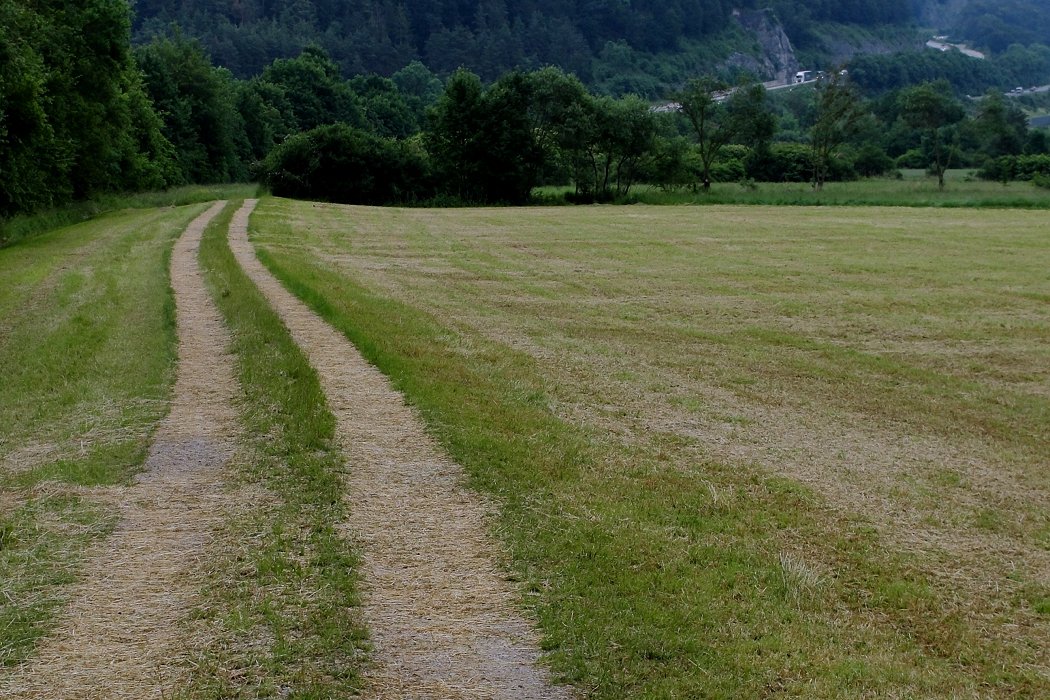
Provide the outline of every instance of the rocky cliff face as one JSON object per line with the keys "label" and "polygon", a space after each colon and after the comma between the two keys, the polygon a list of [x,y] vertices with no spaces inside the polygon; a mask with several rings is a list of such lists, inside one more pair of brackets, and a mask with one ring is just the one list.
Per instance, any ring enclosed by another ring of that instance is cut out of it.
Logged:
{"label": "rocky cliff face", "polygon": [[734,17],[743,29],[755,37],[759,50],[754,54],[734,53],[724,62],[727,67],[743,69],[754,73],[764,80],[786,82],[791,80],[800,67],[790,40],[772,10],[734,10]]}

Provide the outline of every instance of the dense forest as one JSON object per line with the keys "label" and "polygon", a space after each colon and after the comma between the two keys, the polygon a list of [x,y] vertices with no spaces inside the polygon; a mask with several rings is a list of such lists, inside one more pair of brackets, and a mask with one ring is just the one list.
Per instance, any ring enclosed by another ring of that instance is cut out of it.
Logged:
{"label": "dense forest", "polygon": [[417,59],[437,73],[448,74],[462,65],[490,80],[511,69],[557,65],[588,82],[623,49],[647,55],[673,54],[688,50],[690,44],[725,33],[731,26],[733,10],[772,7],[802,42],[812,21],[830,21],[870,25],[908,22],[912,16],[911,0],[641,0],[526,0],[518,3],[495,0],[185,0],[176,4],[162,0],[139,0],[135,3],[137,36],[145,38],[167,32],[174,22],[201,41],[217,62],[243,78],[255,74],[275,58],[292,56],[311,43],[325,48],[345,72],[390,74]]}
{"label": "dense forest", "polygon": [[971,0],[962,7],[959,14],[946,28],[956,35],[993,52],[1004,51],[1014,44],[1028,45],[1036,43],[1050,44],[1050,4],[1039,0]]}
{"label": "dense forest", "polygon": [[[240,78],[214,61],[201,41],[178,28],[133,47],[130,6],[123,0],[0,0],[0,219],[110,192],[163,188],[183,184],[259,180],[281,195],[375,204],[524,203],[540,184],[569,185],[571,201],[606,201],[627,197],[638,182],[666,188],[705,188],[718,181],[804,181],[818,188],[826,181],[884,174],[898,167],[925,168],[942,180],[945,167],[978,166],[987,178],[1050,179],[1047,132],[1029,129],[1018,99],[1004,97],[1002,88],[1050,72],[1050,48],[1014,46],[984,62],[952,52],[858,57],[844,74],[831,73],[817,85],[771,94],[756,82],[728,82],[726,75],[696,73],[663,94],[678,109],[655,110],[645,98],[604,94],[559,66],[505,71],[492,80],[464,67],[445,75],[413,60],[389,75],[348,73],[323,46],[311,45],[288,57],[271,58],[252,77]],[[309,2],[254,4],[247,0],[235,7],[263,15],[277,6],[319,9]],[[614,11],[603,2],[580,3],[558,15],[574,27],[585,6]],[[471,19],[466,7],[449,4],[438,25]],[[406,42],[416,41],[410,14],[405,14]],[[811,11],[843,12],[829,4]],[[330,13],[351,3],[333,3]]]}

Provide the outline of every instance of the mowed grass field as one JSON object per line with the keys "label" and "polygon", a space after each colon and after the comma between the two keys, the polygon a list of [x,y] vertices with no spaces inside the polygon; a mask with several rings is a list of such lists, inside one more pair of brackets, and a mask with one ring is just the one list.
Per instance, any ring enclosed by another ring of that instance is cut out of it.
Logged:
{"label": "mowed grass field", "polygon": [[608,207],[434,210],[370,209],[270,199],[253,215],[252,236],[268,265],[391,377],[469,474],[472,486],[494,497],[509,573],[538,617],[554,674],[594,698],[755,697],[1042,697],[1050,695],[1050,244],[1045,213],[1014,210],[762,207]]}

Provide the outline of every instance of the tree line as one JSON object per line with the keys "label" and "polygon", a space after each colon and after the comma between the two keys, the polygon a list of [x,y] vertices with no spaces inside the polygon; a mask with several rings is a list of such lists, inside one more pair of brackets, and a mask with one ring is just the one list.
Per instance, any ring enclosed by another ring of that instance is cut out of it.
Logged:
{"label": "tree line", "polygon": [[807,182],[819,190],[827,181],[882,175],[900,168],[925,168],[943,187],[946,170],[953,167],[980,167],[983,176],[995,179],[1030,179],[1050,175],[1050,141],[1045,130],[1029,130],[1025,114],[1000,92],[992,91],[978,99],[960,100],[946,81],[926,82],[866,99],[845,72],[827,77],[814,88],[800,88],[777,95],[754,83],[733,86],[711,75],[690,80],[659,110],[637,97],[614,98],[589,92],[579,79],[555,67],[529,72],[509,72],[487,87],[475,73],[462,69],[453,74],[427,115],[421,132],[407,138],[384,136],[347,124],[328,125],[294,136],[273,149],[260,165],[257,173],[275,194],[352,203],[525,203],[539,184],[570,185],[567,198],[575,203],[624,199],[639,182],[669,189],[707,190],[715,182]]}
{"label": "tree line", "polygon": [[959,99],[946,81],[927,83],[864,97],[852,75],[833,74],[816,88],[767,93],[759,84],[731,85],[712,75],[687,81],[660,110],[636,95],[618,98],[592,93],[577,76],[558,68],[508,72],[491,82],[464,68],[444,80],[416,61],[387,78],[372,74],[347,77],[322,47],[308,47],[295,57],[272,60],[258,75],[244,80],[214,65],[200,43],[177,32],[132,49],[128,6],[120,0],[27,2],[0,0],[0,214],[5,217],[110,191],[157,189],[181,184],[263,180],[276,194],[361,203],[523,203],[539,184],[570,185],[572,201],[607,201],[628,196],[637,183],[701,190],[724,181],[808,181],[819,189],[826,181],[880,174],[898,167],[925,167],[940,178],[948,167],[985,165],[988,177],[1033,177],[1043,160],[1003,161],[1047,153],[1045,132],[1031,131],[1015,103],[994,92],[975,100]]}

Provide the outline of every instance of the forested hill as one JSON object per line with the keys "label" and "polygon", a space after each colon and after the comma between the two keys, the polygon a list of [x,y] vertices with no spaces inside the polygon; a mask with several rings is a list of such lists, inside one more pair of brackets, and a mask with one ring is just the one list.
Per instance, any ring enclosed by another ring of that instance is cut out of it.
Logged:
{"label": "forested hill", "polygon": [[[242,77],[257,73],[274,58],[294,56],[308,43],[321,44],[348,74],[374,72],[388,76],[413,60],[421,60],[435,72],[446,73],[465,65],[489,80],[512,68],[557,65],[592,83],[603,67],[663,57],[645,71],[675,70],[666,66],[687,59],[697,68],[709,68],[737,48],[732,35],[734,11],[772,7],[792,38],[805,45],[813,22],[840,22],[867,26],[911,23],[916,11],[914,0],[493,0],[181,0],[135,0],[135,34],[141,39],[167,31],[176,22],[186,34],[201,39],[215,61]],[[737,44],[753,44],[753,38]]]}
{"label": "forested hill", "polygon": [[918,17],[920,22],[987,50],[998,52],[1006,50],[1012,44],[1050,44],[1050,4],[1044,0],[923,0],[918,7]]}

